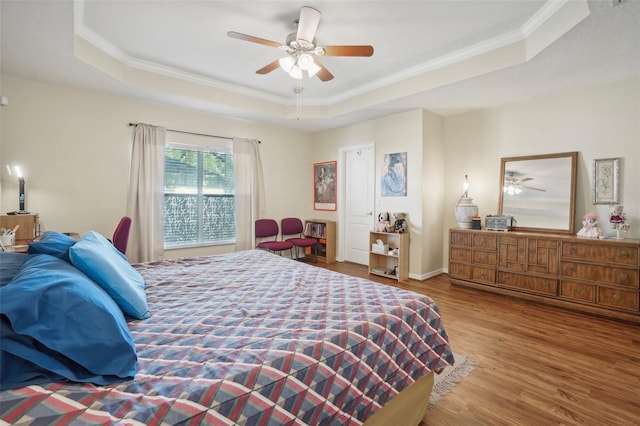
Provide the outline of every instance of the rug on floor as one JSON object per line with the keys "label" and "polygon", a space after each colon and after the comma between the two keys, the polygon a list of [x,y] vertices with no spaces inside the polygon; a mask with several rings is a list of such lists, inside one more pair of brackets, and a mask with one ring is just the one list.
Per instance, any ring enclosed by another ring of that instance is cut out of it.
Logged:
{"label": "rug on floor", "polygon": [[454,353],[455,362],[453,366],[447,367],[439,374],[435,374],[434,384],[429,403],[430,407],[436,404],[439,399],[450,392],[463,378],[469,375],[478,362],[471,360],[466,356]]}

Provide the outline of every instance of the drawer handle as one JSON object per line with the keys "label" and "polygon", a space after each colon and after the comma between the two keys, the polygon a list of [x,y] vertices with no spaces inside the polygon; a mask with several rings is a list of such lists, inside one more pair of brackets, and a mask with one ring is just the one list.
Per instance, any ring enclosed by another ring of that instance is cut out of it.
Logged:
{"label": "drawer handle", "polygon": [[576,247],[571,247],[570,250],[571,253],[575,253],[577,251]]}
{"label": "drawer handle", "polygon": [[510,282],[510,278],[508,276],[503,278],[503,283],[508,284]]}
{"label": "drawer handle", "polygon": [[582,293],[582,289],[576,289],[578,288],[574,289],[573,294],[574,292],[574,296],[578,296]]}
{"label": "drawer handle", "polygon": [[482,278],[485,278],[486,276],[486,272],[484,271],[482,272],[480,273],[482,274],[480,274]]}
{"label": "drawer handle", "polygon": [[569,267],[569,272],[573,273],[577,272],[576,271],[575,267]]}
{"label": "drawer handle", "polygon": [[621,295],[617,294],[614,294],[613,297],[614,300],[619,301],[622,299]]}
{"label": "drawer handle", "polygon": [[622,282],[627,281],[629,277],[628,276],[627,274],[621,274],[619,277],[619,281]]}
{"label": "drawer handle", "polygon": [[480,261],[486,261],[486,255],[484,255],[480,257]]}
{"label": "drawer handle", "polygon": [[620,252],[619,256],[623,258],[627,258],[631,255],[627,252]]}

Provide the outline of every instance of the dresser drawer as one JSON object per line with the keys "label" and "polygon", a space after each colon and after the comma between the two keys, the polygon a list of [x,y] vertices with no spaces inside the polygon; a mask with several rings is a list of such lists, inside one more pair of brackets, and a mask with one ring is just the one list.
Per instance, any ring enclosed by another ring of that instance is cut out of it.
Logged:
{"label": "dresser drawer", "polygon": [[575,242],[568,242],[564,241],[562,244],[562,249],[561,253],[563,258],[569,258],[599,262],[614,263],[624,265],[635,266],[639,266],[639,251],[638,247],[625,246],[621,245],[601,244],[590,244]]}
{"label": "dresser drawer", "polygon": [[478,264],[490,266],[496,266],[496,252],[492,251],[474,250],[473,253],[473,263]]}
{"label": "dresser drawer", "polygon": [[465,264],[453,262],[450,262],[449,267],[449,273],[450,277],[462,279],[470,280],[472,275],[472,268],[470,264]]}
{"label": "dresser drawer", "polygon": [[628,310],[637,311],[639,310],[639,292],[637,291],[624,290],[606,287],[598,287],[598,297],[597,304]]}
{"label": "dresser drawer", "polygon": [[451,231],[450,236],[450,245],[459,246],[464,246],[471,247],[472,235],[470,232]]}
{"label": "dresser drawer", "polygon": [[472,269],[472,280],[482,283],[491,284],[495,284],[495,270],[492,268],[485,268],[474,266]]}
{"label": "dresser drawer", "polygon": [[473,248],[479,248],[495,250],[497,246],[497,239],[495,235],[479,234],[473,234]]}
{"label": "dresser drawer", "polygon": [[451,254],[450,252],[449,257],[452,261],[456,260],[460,262],[466,262],[471,263],[471,249],[469,248],[465,248],[451,247]]}
{"label": "dresser drawer", "polygon": [[557,295],[557,280],[553,278],[544,278],[499,271],[498,274],[498,284],[502,286],[526,290],[547,295]]}
{"label": "dresser drawer", "polygon": [[601,283],[612,284],[634,288],[639,288],[639,273],[637,269],[618,268],[592,264],[585,264],[573,262],[563,261],[561,265],[561,273],[563,277],[585,280],[593,281]]}
{"label": "dresser drawer", "polygon": [[596,300],[596,286],[592,284],[589,284],[571,281],[560,281],[559,294],[562,297],[581,301],[594,303]]}

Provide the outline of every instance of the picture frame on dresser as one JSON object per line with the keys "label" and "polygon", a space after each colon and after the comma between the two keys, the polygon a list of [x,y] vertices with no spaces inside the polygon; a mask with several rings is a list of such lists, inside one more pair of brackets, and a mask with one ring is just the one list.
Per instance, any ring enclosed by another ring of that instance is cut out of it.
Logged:
{"label": "picture frame on dresser", "polygon": [[593,204],[618,204],[620,201],[619,193],[620,179],[620,168],[621,158],[606,158],[604,159],[595,159],[593,165]]}

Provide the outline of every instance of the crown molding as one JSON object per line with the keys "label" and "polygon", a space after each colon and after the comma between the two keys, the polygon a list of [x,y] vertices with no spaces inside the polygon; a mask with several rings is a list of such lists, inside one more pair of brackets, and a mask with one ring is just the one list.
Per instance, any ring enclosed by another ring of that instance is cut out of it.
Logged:
{"label": "crown molding", "polygon": [[[474,59],[480,59],[485,54],[489,59],[493,53],[513,47],[510,51],[511,60],[504,62],[513,64],[527,61],[564,34],[589,14],[589,10],[587,0],[550,0],[520,27],[514,30],[469,46],[352,89],[335,96],[324,98],[305,98],[304,103],[308,106],[323,107],[326,113],[334,107],[340,111],[340,105],[352,101],[357,103],[357,98],[367,96],[375,98],[374,93],[391,86],[409,82],[450,67],[459,65]],[[95,33],[84,24],[84,12],[85,0],[74,1],[74,34],[122,65],[138,70],[169,78],[287,107],[296,105],[298,99],[273,95],[262,91],[224,82],[205,76],[133,57]],[[474,76],[474,71],[470,70],[468,76]],[[492,66],[485,66],[486,70],[492,70]],[[478,67],[478,72],[482,74],[482,67]],[[100,67],[93,62],[93,66]]]}

